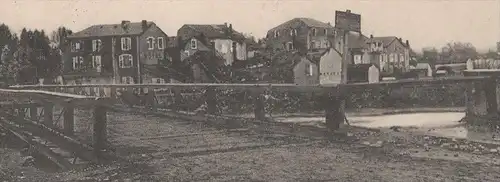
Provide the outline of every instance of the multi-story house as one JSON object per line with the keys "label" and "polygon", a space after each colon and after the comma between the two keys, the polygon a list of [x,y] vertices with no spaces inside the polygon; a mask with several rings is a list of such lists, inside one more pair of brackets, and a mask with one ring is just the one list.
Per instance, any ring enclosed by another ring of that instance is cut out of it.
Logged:
{"label": "multi-story house", "polygon": [[380,69],[380,75],[391,75],[397,72],[404,73],[410,71],[410,65],[409,65],[411,49],[409,45],[409,41],[403,42],[402,39],[394,36],[384,37],[376,37],[370,36],[370,39],[367,41],[368,47],[366,50],[370,55],[373,63],[377,64]]}
{"label": "multi-story house", "polygon": [[326,49],[332,45],[330,45],[334,38],[336,34],[336,29],[328,23],[325,23],[314,19],[308,18],[294,18],[275,27],[271,29],[267,32],[266,39],[266,44],[268,48],[274,51],[287,50],[297,50],[304,53],[318,49]]}
{"label": "multi-story house", "polygon": [[140,22],[123,21],[119,24],[94,25],[71,35],[67,39],[70,43],[70,48],[65,51],[64,77],[64,81],[69,84],[88,83],[148,83],[162,81],[161,75],[153,75],[151,71],[147,71],[159,64],[166,59],[165,52],[168,36],[153,22],[144,20]]}
{"label": "multi-story house", "polygon": [[182,26],[177,32],[177,36],[181,45],[179,45],[181,50],[180,57],[181,62],[192,55],[193,55],[198,51],[208,51],[215,50],[216,54],[225,60],[225,65],[230,65],[239,60],[247,60],[247,50],[245,36],[241,33],[234,30],[231,24],[224,23],[224,24],[215,25],[195,24],[187,24]]}

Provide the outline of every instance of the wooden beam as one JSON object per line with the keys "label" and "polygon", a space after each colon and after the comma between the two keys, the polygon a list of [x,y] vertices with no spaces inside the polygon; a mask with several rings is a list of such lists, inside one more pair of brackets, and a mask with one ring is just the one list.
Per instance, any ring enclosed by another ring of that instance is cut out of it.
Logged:
{"label": "wooden beam", "polygon": [[44,103],[44,117],[43,121],[44,125],[49,126],[47,127],[52,127],[53,125],[53,116],[54,104],[49,102],[45,102],[47,103]]}
{"label": "wooden beam", "polygon": [[64,133],[67,135],[73,135],[74,133],[74,109],[75,111],[74,104],[71,102],[68,103],[64,105],[63,116],[64,122],[63,120],[63,125]]}
{"label": "wooden beam", "polygon": [[94,115],[93,132],[93,146],[96,157],[99,159],[101,155],[102,150],[106,148],[107,138],[107,108],[103,106],[99,105],[95,107],[94,106],[93,117]]}

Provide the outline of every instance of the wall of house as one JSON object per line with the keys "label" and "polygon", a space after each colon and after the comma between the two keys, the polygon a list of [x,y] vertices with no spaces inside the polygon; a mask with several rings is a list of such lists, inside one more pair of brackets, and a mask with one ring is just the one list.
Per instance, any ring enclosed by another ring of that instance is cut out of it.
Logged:
{"label": "wall of house", "polygon": [[[165,54],[165,50],[167,47],[168,36],[157,26],[153,23],[150,28],[141,35],[139,39],[139,48],[140,56],[139,56],[141,64],[147,64],[149,65],[158,64],[160,60],[164,59]],[[148,37],[153,37],[154,39],[154,45],[153,50],[149,50],[148,43]],[[163,39],[163,49],[158,48],[158,37],[162,37]]]}
{"label": "wall of house", "polygon": [[205,45],[200,41],[194,38],[190,40],[194,40],[197,42],[196,49],[193,49],[191,46],[191,41],[187,42],[184,47],[182,51],[181,49],[181,61],[183,61],[188,57],[194,54],[198,51],[200,50],[203,51],[207,51],[211,49]]}
{"label": "wall of house", "polygon": [[[312,42],[318,42],[319,47],[327,48],[326,44],[330,44],[331,38],[334,34],[334,30],[332,26],[332,28],[327,29],[327,34],[324,33],[325,28],[321,28],[317,27],[316,30],[316,36],[312,36],[312,28],[308,26],[301,21],[294,21],[287,23],[286,28],[275,30],[279,32],[279,36],[275,37],[274,29],[267,32],[267,36],[266,45],[274,50],[286,50],[286,43],[290,42],[294,43],[294,48],[298,50],[309,50]],[[297,32],[297,36],[292,36],[291,31],[295,29]]]}
{"label": "wall of house", "polygon": [[342,57],[339,52],[332,48],[327,52],[320,58],[319,67],[319,71],[320,73],[319,78],[320,85],[337,84],[341,83],[342,77],[341,71],[342,69]]}
{"label": "wall of house", "polygon": [[[317,65],[313,63],[309,60],[305,58],[301,58],[301,60],[297,63],[293,69],[294,75],[294,83],[300,85],[312,85],[319,84],[319,80],[318,67]],[[306,65],[308,65],[308,64],[312,66],[312,75],[306,75],[306,69],[308,69]]]}
{"label": "wall of house", "polygon": [[397,68],[402,68],[404,72],[409,70],[409,52],[405,46],[399,41],[398,40],[394,40],[388,47],[386,47],[384,51],[390,61],[390,58],[391,54],[394,55],[394,63],[391,63]]}
{"label": "wall of house", "polygon": [[[64,74],[73,74],[77,73],[81,75],[85,75],[85,73],[80,70],[73,70],[73,57],[78,56],[82,56],[84,60],[84,64],[92,64],[92,56],[97,55],[101,56],[102,71],[112,72],[112,39],[109,37],[89,37],[85,38],[78,38],[68,39],[71,43],[66,46],[68,46],[63,53],[64,63],[63,68]],[[92,49],[92,41],[92,40],[100,39],[103,47],[99,51],[95,52]],[[83,49],[77,52],[71,52],[71,48],[72,42],[80,42]]]}
{"label": "wall of house", "polygon": [[239,60],[246,60],[247,58],[247,54],[246,43],[243,42],[241,43],[228,39],[216,39],[214,40],[213,40],[215,44],[215,48],[226,61],[225,63],[226,65],[230,65],[234,62],[233,51],[235,50],[232,50],[233,42],[236,42],[236,58]]}

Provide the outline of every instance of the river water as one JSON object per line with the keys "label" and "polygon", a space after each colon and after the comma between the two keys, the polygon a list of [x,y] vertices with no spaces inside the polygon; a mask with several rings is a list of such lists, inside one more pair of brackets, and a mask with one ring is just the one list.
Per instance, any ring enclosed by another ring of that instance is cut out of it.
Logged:
{"label": "river water", "polygon": [[[365,116],[348,116],[349,123],[354,126],[369,128],[377,128],[381,129],[388,128],[395,126],[410,128],[411,131],[418,132],[427,135],[455,138],[460,138],[474,140],[486,141],[500,144],[500,141],[494,140],[493,137],[494,133],[473,131],[463,125],[465,124],[459,122],[466,114],[462,112],[430,112],[428,113],[421,113],[399,114],[387,115]],[[320,122],[324,124],[325,120],[324,117],[282,117],[274,119],[281,122],[292,122],[297,123],[312,124]]]}

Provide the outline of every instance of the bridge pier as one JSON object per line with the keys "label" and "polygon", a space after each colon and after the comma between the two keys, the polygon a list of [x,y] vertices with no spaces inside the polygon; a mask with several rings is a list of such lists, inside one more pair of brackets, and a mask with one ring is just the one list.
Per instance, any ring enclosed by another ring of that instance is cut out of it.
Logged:
{"label": "bridge pier", "polygon": [[500,90],[498,86],[496,78],[493,78],[478,82],[474,82],[467,84],[466,89],[466,117],[468,122],[475,120],[471,118],[475,118],[494,119],[499,118],[499,110]]}

